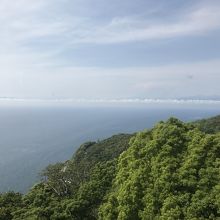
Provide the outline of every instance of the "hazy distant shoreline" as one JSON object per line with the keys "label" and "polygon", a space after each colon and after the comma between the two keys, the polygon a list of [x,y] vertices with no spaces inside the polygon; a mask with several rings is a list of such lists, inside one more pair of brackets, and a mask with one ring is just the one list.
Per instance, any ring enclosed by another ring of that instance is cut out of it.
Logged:
{"label": "hazy distant shoreline", "polygon": [[131,99],[133,98],[123,99],[67,99],[69,98],[61,99],[51,99],[27,98],[23,99],[21,98],[5,97],[1,97],[0,100],[0,104],[3,103],[43,103],[66,103],[81,104],[85,103],[85,104],[89,103],[94,104],[98,103],[99,104],[106,104],[110,103],[115,104],[113,103],[120,104],[124,104],[128,103],[133,104],[131,103],[142,104],[192,104],[220,104],[220,100],[210,99],[148,99],[150,98],[143,99],[137,98]]}

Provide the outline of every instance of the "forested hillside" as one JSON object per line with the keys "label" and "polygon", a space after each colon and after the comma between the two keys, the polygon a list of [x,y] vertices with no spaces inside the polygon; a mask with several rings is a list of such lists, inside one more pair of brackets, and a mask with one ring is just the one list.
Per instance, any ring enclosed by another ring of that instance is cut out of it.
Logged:
{"label": "forested hillside", "polygon": [[131,135],[121,134],[102,141],[84,143],[69,161],[48,166],[42,173],[42,182],[35,185],[26,195],[11,192],[0,195],[0,220],[14,219],[18,220],[51,219],[62,220],[66,219],[89,220],[97,219],[109,220],[170,219],[220,219],[220,146],[219,117],[194,123],[184,123],[174,118],[170,119],[166,122],[159,122],[153,129],[144,131]]}
{"label": "forested hillside", "polygon": [[218,116],[207,119],[204,119],[193,122],[192,124],[196,126],[202,131],[206,132],[207,133],[216,133],[220,131],[220,115],[218,115]]}

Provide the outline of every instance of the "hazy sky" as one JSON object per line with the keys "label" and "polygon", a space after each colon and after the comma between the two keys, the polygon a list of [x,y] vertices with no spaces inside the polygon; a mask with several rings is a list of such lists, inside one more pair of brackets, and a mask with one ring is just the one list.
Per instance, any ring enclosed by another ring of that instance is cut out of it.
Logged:
{"label": "hazy sky", "polygon": [[197,0],[97,0],[0,0],[0,96],[24,98],[84,98],[88,99],[135,98],[170,98],[220,95],[220,0],[209,0],[203,1]]}

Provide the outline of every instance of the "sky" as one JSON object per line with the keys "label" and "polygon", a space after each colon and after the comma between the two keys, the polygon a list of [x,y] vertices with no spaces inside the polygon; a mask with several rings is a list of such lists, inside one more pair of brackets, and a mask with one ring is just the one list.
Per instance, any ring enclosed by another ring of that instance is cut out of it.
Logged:
{"label": "sky", "polygon": [[0,0],[0,97],[54,99],[118,99],[151,98],[166,99],[208,97],[220,97],[220,0],[214,0],[123,0],[37,0]]}

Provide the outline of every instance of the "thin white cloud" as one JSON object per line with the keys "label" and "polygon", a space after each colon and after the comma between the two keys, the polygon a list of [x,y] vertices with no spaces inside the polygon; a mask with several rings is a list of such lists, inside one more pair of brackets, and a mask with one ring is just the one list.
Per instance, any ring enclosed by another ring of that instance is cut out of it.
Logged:
{"label": "thin white cloud", "polygon": [[[161,18],[154,22],[153,18],[149,21],[143,17],[131,15],[124,17],[114,17],[108,22],[98,22],[92,18],[66,13],[65,7],[62,13],[56,13],[56,10],[49,10],[58,4],[58,1],[46,0],[16,0],[12,2],[5,0],[0,0],[0,62],[2,70],[0,74],[17,71],[24,71],[25,69],[34,68],[38,65],[42,66],[58,62],[55,58],[60,59],[59,54],[61,51],[65,54],[65,50],[80,44],[88,43],[93,44],[105,44],[149,40],[182,36],[203,34],[209,31],[219,29],[220,27],[220,5],[214,1],[199,5],[188,11],[182,12],[179,17],[169,22],[164,22]],[[63,7],[66,6],[64,1]]]}
{"label": "thin white cloud", "polygon": [[209,2],[211,4],[203,4],[196,7],[193,10],[185,11],[177,17],[172,21],[168,22],[164,22],[163,20],[158,21],[150,20],[150,22],[142,17],[141,18],[135,17],[118,17],[114,18],[108,23],[100,25],[96,24],[94,25],[90,24],[84,29],[79,29],[74,32],[73,30],[73,36],[72,43],[94,43],[99,44],[118,43],[149,40],[168,38],[177,37],[181,37],[204,34],[210,31],[215,30],[220,28],[220,4],[214,4],[214,5]]}
{"label": "thin white cloud", "polygon": [[58,1],[46,0],[16,0],[12,2],[7,0],[0,0],[0,96],[39,97],[81,97],[90,98],[95,97],[99,98],[105,96],[109,98],[116,97],[157,97],[175,97],[193,94],[220,94],[218,82],[220,81],[220,60],[190,64],[166,65],[160,67],[108,69],[104,68],[77,68],[72,64],[62,64],[60,50],[65,54],[65,50],[85,43],[96,44],[107,44],[160,39],[204,34],[220,28],[220,4],[216,1],[207,1],[187,11],[182,11],[177,17],[172,15],[170,20],[164,21],[162,16],[154,21],[153,17],[149,20],[144,17],[132,15],[112,18],[104,21],[100,21],[84,15],[76,15],[66,8],[66,0],[60,6],[65,5],[57,14]]}
{"label": "thin white cloud", "polygon": [[[197,96],[201,95],[210,96],[220,94],[220,89],[219,85],[220,77],[220,60],[212,60],[214,61],[199,62],[191,64],[186,63],[175,65],[167,65],[155,67],[119,68],[113,68],[109,69],[103,68],[65,67],[55,67],[51,68],[39,67],[35,69],[27,69],[23,68],[23,72],[17,71],[13,74],[4,74],[0,83],[0,92],[1,96],[6,96],[30,98],[32,97],[37,98],[75,98],[73,99],[82,98],[91,99],[95,98],[99,99],[106,98],[111,99],[116,97],[121,99],[129,97],[162,98],[172,98]],[[193,77],[188,78],[189,75]]]}
{"label": "thin white cloud", "polygon": [[[32,52],[36,53],[36,50],[46,54],[46,49],[44,45],[50,46],[50,55],[56,55],[61,51],[74,46],[87,43],[92,44],[106,44],[130,42],[188,36],[204,34],[210,31],[220,29],[220,4],[215,1],[210,1],[196,6],[192,9],[182,11],[177,17],[171,17],[171,21],[163,21],[163,16],[155,20],[153,16],[149,21],[149,17],[145,18],[144,16],[131,15],[119,17],[113,17],[108,21],[102,22],[86,15],[75,15],[69,11],[67,12],[68,1],[64,2],[63,6],[58,4],[59,1],[43,0],[36,1],[32,0],[16,0],[12,2],[5,0],[0,0],[0,25],[1,29],[0,34],[0,55],[7,53],[17,54],[21,55],[20,53],[24,54],[24,50],[30,50],[26,53]],[[64,8],[58,12],[54,8],[62,6]]]}
{"label": "thin white cloud", "polygon": [[[185,10],[176,17],[172,18],[169,22],[163,21],[163,17],[155,20],[151,17],[150,21],[148,17],[131,15],[119,17],[113,17],[109,21],[101,22],[85,15],[77,16],[68,12],[64,14],[67,6],[64,1],[64,8],[62,14],[56,14],[56,10],[52,12],[50,11],[50,7],[59,6],[57,1],[45,0],[46,1],[20,0],[16,0],[12,2],[4,0],[0,0],[0,22],[2,30],[0,36],[1,37],[8,41],[18,41],[18,44],[24,44],[30,41],[37,40],[48,40],[48,37],[52,41],[63,43],[63,45],[67,45],[83,43],[90,43],[101,44],[118,43],[148,40],[197,35],[205,33],[220,28],[220,4],[215,1],[210,1],[196,6],[192,9]],[[48,10],[49,17],[47,14]]]}

